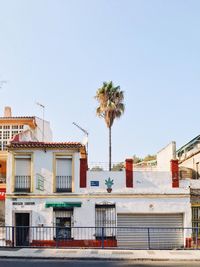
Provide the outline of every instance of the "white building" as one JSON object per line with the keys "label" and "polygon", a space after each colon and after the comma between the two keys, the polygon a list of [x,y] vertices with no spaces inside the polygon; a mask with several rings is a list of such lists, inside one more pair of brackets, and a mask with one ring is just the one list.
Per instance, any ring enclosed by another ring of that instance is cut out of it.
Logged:
{"label": "white building", "polygon": [[35,116],[12,116],[12,112],[10,107],[5,107],[4,111],[4,115],[0,119],[0,226],[5,224],[4,212],[5,210],[5,201],[6,181],[7,149],[7,145],[17,134],[31,131],[32,136],[34,136],[34,140],[41,141],[52,141],[52,132],[50,127],[50,123],[39,118]]}
{"label": "white building", "polygon": [[184,246],[186,237],[191,237],[191,230],[183,231],[181,227],[191,227],[191,217],[190,192],[187,183],[178,180],[177,170],[178,162],[174,158],[174,142],[158,153],[158,164],[156,168],[150,170],[138,169],[133,170],[133,160],[126,160],[126,169],[120,172],[92,171],[87,171],[87,160],[84,146],[80,143],[47,143],[35,142],[30,139],[25,142],[20,140],[11,142],[8,153],[7,179],[8,183],[6,198],[6,226],[33,226],[39,228],[33,228],[24,234],[24,238],[19,239],[19,231],[15,235],[15,243],[19,245],[28,244],[44,246],[54,246],[58,239],[63,246],[99,246],[100,239],[104,238],[104,246],[113,246],[137,248],[171,248]]}

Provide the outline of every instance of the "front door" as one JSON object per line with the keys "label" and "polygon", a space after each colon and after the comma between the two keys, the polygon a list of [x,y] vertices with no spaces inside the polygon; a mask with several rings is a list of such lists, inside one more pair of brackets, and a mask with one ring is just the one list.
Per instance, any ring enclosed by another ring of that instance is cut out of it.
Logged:
{"label": "front door", "polygon": [[30,214],[28,213],[16,213],[15,216],[16,234],[16,246],[28,246],[29,244],[29,236],[30,218]]}

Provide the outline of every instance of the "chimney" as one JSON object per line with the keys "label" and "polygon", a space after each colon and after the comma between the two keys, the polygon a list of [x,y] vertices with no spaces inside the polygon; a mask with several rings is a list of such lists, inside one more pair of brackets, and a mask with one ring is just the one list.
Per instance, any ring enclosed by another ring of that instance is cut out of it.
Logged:
{"label": "chimney", "polygon": [[11,107],[7,106],[4,108],[4,117],[12,117],[12,114]]}

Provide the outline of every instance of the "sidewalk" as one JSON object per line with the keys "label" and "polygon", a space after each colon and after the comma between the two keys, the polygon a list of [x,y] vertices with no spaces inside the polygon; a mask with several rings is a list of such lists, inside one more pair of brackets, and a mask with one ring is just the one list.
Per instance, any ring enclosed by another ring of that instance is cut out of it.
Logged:
{"label": "sidewalk", "polygon": [[49,259],[80,259],[85,260],[91,259],[106,260],[122,260],[159,261],[200,261],[200,250],[110,250],[88,249],[34,249],[30,248],[16,249],[0,248],[0,258],[16,258]]}

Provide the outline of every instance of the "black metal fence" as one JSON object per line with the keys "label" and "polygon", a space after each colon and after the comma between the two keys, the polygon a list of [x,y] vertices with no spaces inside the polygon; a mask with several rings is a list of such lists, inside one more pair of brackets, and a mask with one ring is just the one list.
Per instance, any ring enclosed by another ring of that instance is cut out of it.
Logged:
{"label": "black metal fence", "polygon": [[44,226],[38,227],[31,227],[21,226],[17,227],[5,226],[0,228],[0,247],[49,247],[60,248],[58,247],[67,248],[94,248],[138,249],[143,249],[147,250],[154,249],[200,249],[200,243],[199,228],[156,228],[148,227],[150,228],[136,227],[48,227]]}

